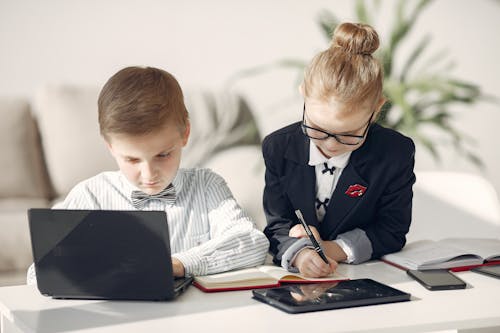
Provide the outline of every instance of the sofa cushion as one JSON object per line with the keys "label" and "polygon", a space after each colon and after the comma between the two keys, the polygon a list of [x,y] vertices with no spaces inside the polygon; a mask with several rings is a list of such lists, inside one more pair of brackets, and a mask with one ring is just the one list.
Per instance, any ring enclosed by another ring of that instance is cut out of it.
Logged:
{"label": "sofa cushion", "polygon": [[1,226],[0,239],[1,248],[0,255],[0,272],[16,270],[26,270],[32,261],[32,256],[30,239],[27,215],[28,208],[47,208],[49,204],[47,200],[34,198],[32,199],[0,199],[0,228]]}
{"label": "sofa cushion", "polygon": [[250,108],[245,99],[235,93],[224,91],[211,91],[193,88],[184,90],[185,102],[191,122],[191,133],[188,143],[183,152],[181,166],[188,167],[203,165],[205,161],[218,152],[228,148],[243,145],[247,145],[260,144],[260,136],[254,116]]}
{"label": "sofa cushion", "polygon": [[106,170],[114,170],[118,167],[110,156],[99,132],[97,117],[97,100],[99,91],[98,87],[89,87],[60,85],[58,86],[46,86],[38,92],[35,101],[35,107],[39,120],[39,125],[49,173],[56,196],[66,194],[78,182]]}
{"label": "sofa cushion", "polygon": [[263,230],[266,224],[262,201],[263,195],[265,166],[260,147],[259,145],[248,145],[228,149],[213,155],[204,165],[220,175],[225,179],[235,198],[248,215],[254,220],[259,230]]}
{"label": "sofa cushion", "polygon": [[34,118],[26,101],[18,99],[6,98],[0,98],[0,164],[2,168],[3,175],[0,180],[0,198],[10,197],[47,198],[50,194],[49,182],[46,169],[44,165],[38,132]]}

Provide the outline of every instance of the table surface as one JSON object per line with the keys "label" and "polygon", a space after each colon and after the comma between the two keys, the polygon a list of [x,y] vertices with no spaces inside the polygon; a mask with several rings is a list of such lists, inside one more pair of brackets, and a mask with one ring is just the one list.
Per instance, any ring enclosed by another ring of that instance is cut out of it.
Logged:
{"label": "table surface", "polygon": [[169,302],[71,300],[55,300],[41,295],[34,286],[16,286],[0,288],[0,311],[2,315],[3,333],[12,331],[48,333],[53,332],[154,332],[158,331],[181,332],[303,332],[313,329],[315,333],[328,332],[425,332],[451,329],[455,330],[496,327],[500,333],[500,280],[471,272],[456,273],[469,285],[464,290],[429,291],[408,277],[405,272],[380,261],[373,261],[360,265],[339,265],[339,271],[351,278],[371,278],[412,294],[412,300],[407,302],[298,314],[288,314],[251,298],[251,291],[204,293],[192,286],[175,301]]}

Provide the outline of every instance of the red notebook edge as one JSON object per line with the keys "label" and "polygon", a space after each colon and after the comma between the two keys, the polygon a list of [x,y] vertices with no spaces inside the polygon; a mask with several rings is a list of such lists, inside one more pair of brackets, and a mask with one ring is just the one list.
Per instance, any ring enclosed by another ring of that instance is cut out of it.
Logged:
{"label": "red notebook edge", "polygon": [[486,262],[482,264],[465,266],[455,267],[451,268],[450,271],[455,272],[467,271],[473,268],[485,266],[500,265],[500,260],[494,260],[496,261],[492,261]]}
{"label": "red notebook edge", "polygon": [[261,285],[253,286],[231,287],[217,288],[206,288],[194,280],[193,285],[202,291],[206,293],[220,292],[231,291],[250,290],[257,289],[272,288],[281,286],[283,284],[302,284],[325,283],[330,283],[344,281],[349,280],[349,278],[341,278],[343,279],[322,280],[324,281],[312,280],[296,280],[278,281],[278,283]]}
{"label": "red notebook edge", "polygon": [[387,264],[402,270],[406,271],[409,269],[405,267],[392,262],[385,259],[380,258],[382,259],[379,260]]}

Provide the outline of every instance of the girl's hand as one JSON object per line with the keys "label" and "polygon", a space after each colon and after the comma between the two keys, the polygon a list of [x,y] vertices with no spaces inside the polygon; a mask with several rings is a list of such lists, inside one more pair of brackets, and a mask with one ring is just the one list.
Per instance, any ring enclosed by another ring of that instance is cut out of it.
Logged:
{"label": "girl's hand", "polygon": [[[290,229],[289,234],[290,237],[301,238],[308,238],[308,236],[304,228],[301,224],[297,224]],[[321,243],[322,240],[317,229],[313,226],[309,226],[310,229],[317,241]]]}
{"label": "girl's hand", "polygon": [[[320,236],[318,230],[313,226],[309,226],[313,234],[316,239],[322,246],[326,256],[331,259],[333,258],[334,261],[341,262],[347,260],[347,255],[338,244],[334,241],[323,241]],[[289,234],[290,237],[303,238],[309,238],[305,230],[301,224],[298,224],[290,229]],[[297,268],[299,266],[295,265]]]}
{"label": "girl's hand", "polygon": [[338,265],[336,261],[327,256],[329,262],[328,264],[323,261],[316,251],[307,247],[306,249],[301,250],[295,259],[292,265],[298,268],[300,273],[305,276],[313,278],[322,277],[326,277],[334,272]]}
{"label": "girl's hand", "polygon": [[184,277],[185,275],[185,269],[181,261],[173,257],[172,258],[173,273],[174,277]]}

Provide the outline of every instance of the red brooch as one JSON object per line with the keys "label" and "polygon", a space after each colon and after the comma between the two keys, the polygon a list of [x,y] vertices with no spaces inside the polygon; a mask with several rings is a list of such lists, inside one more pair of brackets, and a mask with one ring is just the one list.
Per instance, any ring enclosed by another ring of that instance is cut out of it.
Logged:
{"label": "red brooch", "polygon": [[354,198],[362,196],[365,192],[367,188],[364,186],[357,184],[353,185],[350,185],[346,191],[345,194],[347,194],[349,196]]}

